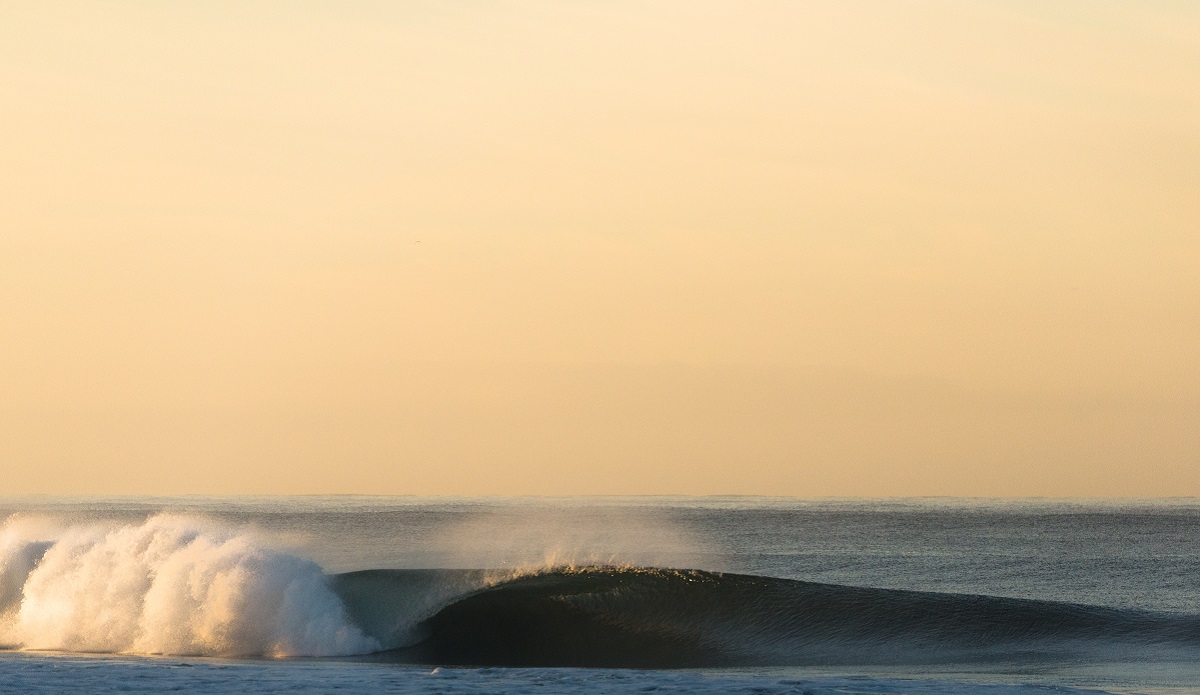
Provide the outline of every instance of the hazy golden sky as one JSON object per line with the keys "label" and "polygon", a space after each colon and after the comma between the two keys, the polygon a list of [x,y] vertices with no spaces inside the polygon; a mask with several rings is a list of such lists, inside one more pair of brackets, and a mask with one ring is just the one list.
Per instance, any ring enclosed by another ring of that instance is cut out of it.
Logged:
{"label": "hazy golden sky", "polygon": [[1200,495],[1200,3],[1174,2],[450,2],[11,2],[0,7],[0,493],[175,493],[995,495]]}

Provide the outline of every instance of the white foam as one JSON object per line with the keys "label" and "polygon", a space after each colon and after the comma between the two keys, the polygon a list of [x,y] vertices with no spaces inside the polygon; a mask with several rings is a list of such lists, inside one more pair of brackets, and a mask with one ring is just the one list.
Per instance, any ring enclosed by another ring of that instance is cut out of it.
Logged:
{"label": "white foam", "polygon": [[[353,624],[316,563],[272,549],[245,532],[222,528],[206,520],[163,514],[136,525],[69,527],[46,539],[17,520],[10,520],[0,532],[0,591],[20,584],[20,603],[10,600],[0,628],[0,642],[31,649],[152,654],[229,656],[328,656],[366,653],[380,649],[378,643]],[[44,547],[45,552],[38,561],[35,554]]]}

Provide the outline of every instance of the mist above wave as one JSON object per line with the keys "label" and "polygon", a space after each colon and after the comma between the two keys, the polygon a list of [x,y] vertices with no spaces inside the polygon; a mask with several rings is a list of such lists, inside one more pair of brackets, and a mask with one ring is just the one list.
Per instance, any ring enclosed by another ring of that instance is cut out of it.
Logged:
{"label": "mist above wave", "polygon": [[340,599],[331,590],[320,567],[313,562],[269,548],[247,532],[227,529],[210,521],[162,513],[137,524],[86,524],[56,528],[15,517],[0,528],[0,643],[21,648],[70,651],[223,656],[328,656],[368,653],[380,647],[349,620]]}

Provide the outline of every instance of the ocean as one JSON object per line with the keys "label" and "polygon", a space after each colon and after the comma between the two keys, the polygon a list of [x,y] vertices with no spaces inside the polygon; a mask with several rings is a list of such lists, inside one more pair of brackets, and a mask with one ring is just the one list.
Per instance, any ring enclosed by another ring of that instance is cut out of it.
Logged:
{"label": "ocean", "polygon": [[380,693],[673,692],[682,693],[963,693],[1001,695],[1055,692],[1200,693],[1200,500],[803,499],[748,497],[448,498],[399,497],[0,497],[0,692]]}

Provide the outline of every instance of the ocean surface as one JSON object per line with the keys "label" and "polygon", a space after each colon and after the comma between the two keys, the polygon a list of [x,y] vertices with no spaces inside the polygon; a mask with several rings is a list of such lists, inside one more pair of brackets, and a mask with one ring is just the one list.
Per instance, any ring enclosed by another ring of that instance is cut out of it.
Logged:
{"label": "ocean surface", "polygon": [[1200,500],[811,500],[747,497],[453,498],[336,497],[0,498],[0,692],[157,692],[524,693],[528,692],[827,693],[1200,693]]}

